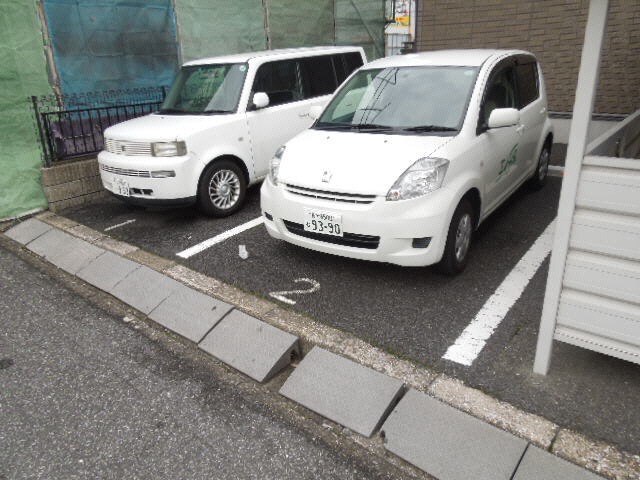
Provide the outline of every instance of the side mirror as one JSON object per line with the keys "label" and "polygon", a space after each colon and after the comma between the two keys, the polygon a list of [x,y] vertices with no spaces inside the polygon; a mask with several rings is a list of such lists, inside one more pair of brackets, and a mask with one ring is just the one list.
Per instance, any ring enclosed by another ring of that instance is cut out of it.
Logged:
{"label": "side mirror", "polygon": [[519,111],[513,108],[499,108],[492,111],[488,120],[488,128],[499,128],[513,126],[518,124],[520,120],[519,115]]}
{"label": "side mirror", "polygon": [[310,107],[309,114],[309,115],[313,120],[317,120],[320,116],[322,113],[324,107],[319,105],[317,105]]}
{"label": "side mirror", "polygon": [[253,104],[256,109],[260,109],[264,108],[268,106],[270,102],[269,97],[265,92],[256,92],[253,96],[253,101],[252,99]]}

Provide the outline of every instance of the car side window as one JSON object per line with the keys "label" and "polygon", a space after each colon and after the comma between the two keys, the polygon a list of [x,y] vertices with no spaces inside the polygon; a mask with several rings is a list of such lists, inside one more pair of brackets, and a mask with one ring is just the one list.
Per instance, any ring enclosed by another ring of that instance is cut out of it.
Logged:
{"label": "car side window", "polygon": [[539,97],[539,88],[536,62],[529,62],[516,65],[516,75],[518,87],[519,109],[521,109],[533,102]]}
{"label": "car side window", "polygon": [[514,70],[512,66],[508,66],[501,69],[492,74],[488,84],[481,109],[480,122],[481,130],[484,130],[488,124],[488,120],[492,111],[497,108],[517,108],[516,97],[516,90],[514,76]]}
{"label": "car side window", "polygon": [[363,64],[362,58],[360,54],[356,52],[350,52],[343,54],[337,54],[332,56],[334,65],[336,72],[337,82],[340,86],[348,76],[355,70],[362,66]]}
{"label": "car side window", "polygon": [[363,60],[361,54],[357,52],[351,52],[344,54],[344,61],[346,66],[347,76],[348,76],[355,70],[359,68],[363,65]]}
{"label": "car side window", "polygon": [[265,92],[269,97],[269,106],[275,106],[303,99],[298,77],[297,64],[296,60],[279,61],[266,63],[260,66],[256,74],[253,87],[252,92]]}
{"label": "car side window", "polygon": [[300,68],[303,84],[304,99],[331,94],[337,87],[337,82],[331,55],[324,55],[305,58],[300,60]]}
{"label": "car side window", "polygon": [[351,72],[347,72],[346,62],[345,62],[343,54],[337,54],[331,56],[336,76],[337,84],[340,85],[348,76]]}

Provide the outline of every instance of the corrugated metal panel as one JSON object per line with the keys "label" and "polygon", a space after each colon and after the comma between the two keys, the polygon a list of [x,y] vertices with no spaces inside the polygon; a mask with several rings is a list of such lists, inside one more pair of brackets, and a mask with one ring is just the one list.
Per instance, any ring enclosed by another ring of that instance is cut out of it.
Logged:
{"label": "corrugated metal panel", "polygon": [[607,256],[574,251],[569,253],[566,264],[563,284],[565,287],[629,302],[640,305],[640,263],[612,258]]}
{"label": "corrugated metal panel", "polygon": [[570,239],[570,248],[582,250],[633,260],[640,261],[640,218],[592,211],[581,210],[575,213]]}
{"label": "corrugated metal panel", "polygon": [[637,363],[640,358],[640,162],[630,159],[640,153],[640,109],[587,145],[588,131],[597,89],[601,53],[605,35],[609,4],[605,1],[590,3],[575,101],[557,222],[534,365],[534,372],[544,374],[549,370],[553,339],[576,345]]}
{"label": "corrugated metal panel", "polygon": [[623,214],[640,215],[640,171],[595,167],[585,167],[581,175],[576,202],[577,207],[581,207],[614,212]]}
{"label": "corrugated metal panel", "polygon": [[600,336],[604,339],[610,339],[629,344],[628,350],[633,345],[640,346],[640,305],[617,301],[591,294],[565,289],[561,296],[558,314],[557,325]]}
{"label": "corrugated metal panel", "polygon": [[628,344],[610,339],[604,339],[603,337],[586,332],[562,326],[557,326],[555,331],[554,338],[563,342],[602,353],[636,363],[640,363],[640,350],[637,346]]}
{"label": "corrugated metal panel", "polygon": [[556,320],[555,339],[635,362],[640,362],[640,162],[627,159],[596,157],[586,157],[579,181],[576,199],[576,208],[573,218]]}

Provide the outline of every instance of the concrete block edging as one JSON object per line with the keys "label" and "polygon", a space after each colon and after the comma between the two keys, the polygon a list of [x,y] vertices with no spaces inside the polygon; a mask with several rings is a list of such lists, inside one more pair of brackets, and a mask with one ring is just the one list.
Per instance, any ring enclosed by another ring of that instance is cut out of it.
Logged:
{"label": "concrete block edging", "polygon": [[[199,273],[163,258],[164,262],[151,262],[147,266],[187,286],[235,306],[237,310],[250,314],[267,323],[299,337],[302,352],[306,353],[314,346],[321,347],[404,382],[407,387],[413,388],[501,429],[509,432],[557,456],[605,477],[618,480],[629,480],[640,477],[640,456],[619,450],[615,446],[592,440],[578,433],[565,429],[539,416],[522,411],[504,402],[499,401],[454,379],[395,357],[353,336],[318,323],[308,318]],[[100,232],[93,231],[70,220],[49,211],[31,217],[113,253],[145,265],[146,256],[155,257],[134,246],[111,239]]]}

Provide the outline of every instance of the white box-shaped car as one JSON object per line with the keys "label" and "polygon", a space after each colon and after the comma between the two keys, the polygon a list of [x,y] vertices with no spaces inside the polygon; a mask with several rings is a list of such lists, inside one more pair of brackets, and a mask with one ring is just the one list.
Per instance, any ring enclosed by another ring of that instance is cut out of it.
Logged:
{"label": "white box-shaped car", "polygon": [[101,178],[106,189],[127,202],[142,205],[181,205],[198,203],[202,211],[210,215],[224,216],[235,212],[242,204],[247,186],[263,179],[267,173],[269,161],[279,146],[308,127],[314,121],[309,115],[310,106],[324,105],[339,84],[367,60],[361,47],[314,47],[248,53],[191,61],[182,66],[159,112],[115,125],[105,130],[105,149],[98,156]]}
{"label": "white box-shaped car", "polygon": [[261,205],[267,230],[274,237],[297,245],[332,254],[409,266],[439,265],[446,273],[458,273],[465,267],[472,235],[477,226],[526,180],[536,187],[541,187],[547,174],[553,132],[547,113],[547,100],[540,66],[532,54],[522,51],[490,50],[449,50],[384,58],[365,65],[340,88],[323,111],[313,110],[319,117],[312,127],[279,148],[271,162],[269,180],[264,182],[261,191]]}

